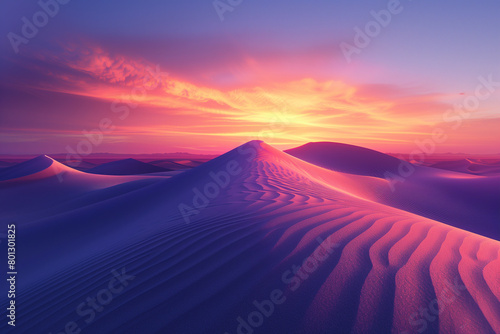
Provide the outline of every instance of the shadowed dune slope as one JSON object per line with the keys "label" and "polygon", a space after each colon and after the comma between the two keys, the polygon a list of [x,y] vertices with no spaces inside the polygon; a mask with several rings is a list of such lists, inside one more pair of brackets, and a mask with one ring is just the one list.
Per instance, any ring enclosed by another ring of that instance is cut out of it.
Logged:
{"label": "shadowed dune slope", "polygon": [[148,175],[120,176],[115,176],[91,174],[74,169],[58,162],[47,156],[41,156],[10,167],[8,172],[0,171],[0,223],[18,222],[22,223],[36,218],[40,219],[62,211],[82,206],[91,202],[98,202],[108,197],[115,197],[122,193],[156,182],[156,180],[171,177],[169,176]]}
{"label": "shadowed dune slope", "polygon": [[310,143],[285,152],[305,161],[335,171],[366,176],[372,176],[382,180],[376,187],[370,185],[361,178],[356,179],[360,188],[370,191],[371,195],[368,199],[436,220],[489,237],[500,240],[500,176],[482,176],[467,174],[460,172],[415,165],[378,152],[360,147],[345,144],[321,142],[322,143]]}
{"label": "shadowed dune slope", "polygon": [[487,163],[470,159],[461,159],[463,160],[446,161],[438,162],[431,165],[430,167],[472,174],[477,175],[487,175],[496,176],[500,175],[500,161],[495,161]]}
{"label": "shadowed dune slope", "polygon": [[0,170],[0,181],[18,178],[40,172],[50,167],[53,161],[52,159],[45,155],[42,155],[35,158]]}
{"label": "shadowed dune slope", "polygon": [[170,171],[168,169],[139,161],[135,159],[129,158],[130,159],[125,159],[102,164],[92,168],[85,171],[88,173],[94,174],[115,175],[134,175],[152,173]]}

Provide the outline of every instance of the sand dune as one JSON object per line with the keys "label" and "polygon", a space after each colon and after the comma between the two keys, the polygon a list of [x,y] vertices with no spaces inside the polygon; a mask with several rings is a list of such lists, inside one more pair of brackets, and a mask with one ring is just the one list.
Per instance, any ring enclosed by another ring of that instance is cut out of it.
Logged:
{"label": "sand dune", "polygon": [[461,160],[449,161],[444,161],[435,163],[430,166],[431,167],[460,172],[467,173],[475,175],[483,175],[500,176],[500,161],[494,161],[484,162],[479,160],[465,159]]}
{"label": "sand dune", "polygon": [[98,202],[108,197],[113,197],[125,192],[153,183],[160,178],[166,178],[170,176],[110,176],[91,174],[79,171],[62,164],[47,156],[41,156],[11,167],[7,170],[0,171],[0,202],[2,214],[0,218],[1,223],[8,223],[12,221],[22,221],[49,216],[52,214],[82,206],[89,202]]}
{"label": "sand dune", "polygon": [[199,166],[205,162],[210,160],[211,159],[198,160],[176,159],[163,159],[159,160],[154,160],[147,163],[172,170],[179,170],[188,169]]}
{"label": "sand dune", "polygon": [[335,143],[310,143],[287,152],[301,159],[331,170],[345,173],[376,177],[380,182],[370,182],[362,178],[349,178],[357,183],[356,188],[366,191],[361,196],[368,199],[420,215],[499,240],[500,236],[499,220],[500,214],[500,176],[485,177],[421,166],[414,165],[382,153],[350,145]]}
{"label": "sand dune", "polygon": [[[24,322],[18,333],[58,333],[72,320],[87,333],[332,333],[500,333],[500,303],[499,280],[500,242],[401,209],[396,200],[379,195],[387,186],[387,180],[371,175],[333,171],[300,160],[256,140],[195,168],[170,178],[107,176],[68,171],[67,194],[78,191],[76,199],[47,203],[46,214],[39,219],[21,215],[18,224],[19,243],[30,246],[19,248],[19,257],[25,258],[23,276],[19,278],[19,313]],[[477,190],[486,185],[477,177],[462,179],[446,172],[421,169],[413,178],[406,192],[417,191],[417,176],[423,180],[419,191],[431,190],[430,182],[440,189],[427,195],[427,203],[438,201],[447,210],[456,204],[441,189],[467,184]],[[77,306],[106,287],[114,269],[120,273],[123,269],[134,278],[87,323],[88,317],[76,314]],[[55,176],[25,179],[27,175],[0,183],[3,196],[28,190],[47,194],[48,182]],[[478,213],[475,201],[466,209]],[[6,324],[1,323],[0,331],[7,331]]]}
{"label": "sand dune", "polygon": [[47,156],[43,155],[38,157],[31,160],[27,161],[0,170],[0,181],[3,181],[11,179],[19,178],[37,173],[43,172],[45,173],[54,169],[50,167],[53,161]]}
{"label": "sand dune", "polygon": [[97,174],[112,175],[134,175],[152,173],[162,172],[169,171],[169,169],[142,162],[135,159],[130,158],[128,159],[118,160],[102,164],[98,166],[86,170],[87,173]]}
{"label": "sand dune", "polygon": [[285,151],[287,153],[293,156],[321,167],[345,173],[370,176],[384,178],[386,172],[397,173],[401,161],[393,157],[376,151],[361,147],[341,143],[323,142],[318,142],[314,143],[309,143],[299,147]]}

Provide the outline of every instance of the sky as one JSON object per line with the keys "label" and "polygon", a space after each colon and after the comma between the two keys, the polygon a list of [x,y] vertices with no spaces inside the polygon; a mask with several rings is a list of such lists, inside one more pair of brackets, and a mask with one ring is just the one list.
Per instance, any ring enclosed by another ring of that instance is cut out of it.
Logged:
{"label": "sky", "polygon": [[222,153],[253,139],[260,139],[280,149],[292,148],[309,142],[328,141],[352,144],[387,152],[409,153],[415,150],[475,154],[500,153],[500,2],[496,0],[401,1],[293,0],[221,0],[104,1],[48,0],[32,1],[4,0],[0,4],[0,100],[0,154],[43,154],[73,152],[83,155],[102,152],[125,153],[158,153],[169,152]]}

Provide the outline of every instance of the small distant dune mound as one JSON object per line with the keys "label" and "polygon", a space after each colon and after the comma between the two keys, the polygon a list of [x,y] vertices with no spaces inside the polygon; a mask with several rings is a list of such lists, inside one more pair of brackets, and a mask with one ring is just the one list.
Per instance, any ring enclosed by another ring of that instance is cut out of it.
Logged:
{"label": "small distant dune mound", "polygon": [[[284,153],[262,142],[251,141],[200,166],[166,179],[144,176],[124,176],[94,175],[75,171],[61,183],[35,182],[0,189],[2,212],[0,221],[16,222],[16,233],[23,241],[16,254],[23,262],[23,292],[16,297],[25,317],[21,333],[49,333],[68,325],[68,320],[80,321],[86,333],[100,334],[197,333],[315,334],[322,333],[424,333],[489,334],[500,333],[500,292],[499,288],[500,242],[461,229],[484,224],[488,216],[498,228],[498,219],[490,209],[498,209],[498,192],[489,195],[493,200],[483,206],[481,194],[498,187],[499,178],[462,175],[450,172],[434,173],[418,172],[393,193],[388,181],[375,177],[343,173],[322,168]],[[74,316],[76,304],[89,308],[88,299],[103,300],[100,314],[87,324]],[[456,228],[418,214],[429,215],[436,211],[442,213]],[[376,154],[360,165],[383,164],[386,157]],[[67,188],[57,199],[59,203],[39,201],[54,195],[62,186]],[[0,323],[0,333],[12,332],[7,321]],[[345,154],[352,152],[352,146],[346,145]],[[5,219],[4,207],[12,213]],[[373,154],[361,149],[359,155]],[[121,183],[110,186],[109,179]],[[37,194],[30,203],[26,199]],[[416,212],[404,211],[405,206]]]}
{"label": "small distant dune mound", "polygon": [[194,166],[182,163],[177,160],[167,159],[163,159],[161,160],[157,160],[149,162],[149,164],[163,168],[170,170],[174,170],[189,169],[196,166]]}
{"label": "small distant dune mound", "polygon": [[470,159],[460,159],[462,160],[443,161],[437,162],[429,166],[431,167],[446,170],[485,176],[489,175],[491,176],[500,175],[500,161],[496,161],[486,162],[478,160]]}
{"label": "small distant dune mound", "polygon": [[313,142],[302,146],[284,151],[288,154],[305,161],[324,168],[345,173],[383,178],[386,172],[396,172],[401,161],[394,157],[369,149],[347,144],[331,142]]}
{"label": "small distant dune mound", "polygon": [[0,181],[4,181],[23,177],[47,170],[55,161],[51,158],[45,155],[40,155],[40,156],[24,162],[5,168],[0,171]]}
{"label": "small distant dune mound", "polygon": [[139,161],[135,159],[130,158],[128,159],[114,161],[97,166],[86,171],[88,173],[106,175],[135,175],[171,171],[168,169],[143,162]]}

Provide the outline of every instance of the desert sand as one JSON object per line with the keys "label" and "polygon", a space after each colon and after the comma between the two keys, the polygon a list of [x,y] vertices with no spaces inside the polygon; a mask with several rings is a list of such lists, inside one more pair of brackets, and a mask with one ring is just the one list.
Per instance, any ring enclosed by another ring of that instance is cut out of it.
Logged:
{"label": "desert sand", "polygon": [[[386,170],[397,174],[400,161],[377,152],[339,145],[313,145],[306,150],[285,153],[259,141],[252,141],[202,165],[173,176],[153,175],[118,176],[90,174],[75,170],[43,156],[0,172],[0,202],[2,206],[1,224],[17,223],[18,257],[23,269],[18,284],[19,317],[24,322],[17,333],[60,333],[70,321],[87,333],[401,333],[500,333],[500,243],[498,239],[500,177],[480,176],[420,166],[393,189],[384,175]],[[92,318],[77,312],[79,305],[106,288],[114,273],[124,272],[131,277],[123,289],[101,305]],[[7,332],[7,323],[1,322],[0,331]]]}

